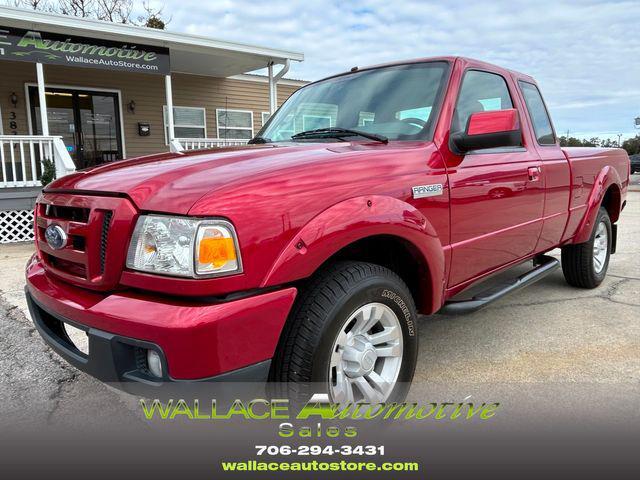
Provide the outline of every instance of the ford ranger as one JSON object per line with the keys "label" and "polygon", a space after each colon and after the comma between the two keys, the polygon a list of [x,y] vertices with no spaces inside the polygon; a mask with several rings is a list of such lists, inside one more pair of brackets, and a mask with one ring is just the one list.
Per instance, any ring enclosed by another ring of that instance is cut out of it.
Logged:
{"label": "ford ranger", "polygon": [[[417,355],[418,315],[469,313],[562,267],[567,283],[579,288],[595,288],[602,282],[616,244],[617,223],[624,205],[630,177],[630,161],[623,149],[561,148],[537,84],[532,77],[468,58],[442,57],[360,68],[304,86],[288,99],[246,146],[154,155],[100,166],[60,178],[46,187],[37,201],[35,216],[36,253],[28,263],[26,294],[35,325],[48,344],[70,363],[104,381],[151,384],[201,380],[268,381],[286,385],[319,382],[336,402],[375,402],[404,396],[415,371]],[[530,269],[499,285],[481,280],[530,261]],[[68,333],[74,327],[88,336],[88,351],[81,349]],[[561,247],[561,261],[544,253]]]}

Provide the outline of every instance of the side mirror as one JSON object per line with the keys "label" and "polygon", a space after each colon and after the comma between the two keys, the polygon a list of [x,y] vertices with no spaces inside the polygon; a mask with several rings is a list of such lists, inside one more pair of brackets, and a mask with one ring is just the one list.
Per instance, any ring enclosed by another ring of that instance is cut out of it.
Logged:
{"label": "side mirror", "polygon": [[501,110],[473,113],[469,118],[465,132],[460,132],[456,133],[451,136],[452,145],[457,153],[463,154],[470,151],[483,149],[505,147],[516,147],[522,145],[522,133],[519,122],[518,113],[516,109],[509,109],[505,110]]}

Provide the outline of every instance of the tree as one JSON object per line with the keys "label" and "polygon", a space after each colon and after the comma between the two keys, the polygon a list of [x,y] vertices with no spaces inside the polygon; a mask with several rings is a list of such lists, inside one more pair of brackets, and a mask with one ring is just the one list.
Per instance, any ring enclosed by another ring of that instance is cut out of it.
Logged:
{"label": "tree", "polygon": [[95,0],[59,0],[59,13],[71,16],[86,18],[95,17]]}
{"label": "tree", "polygon": [[153,28],[157,29],[164,30],[166,26],[170,21],[170,19],[166,21],[162,19],[162,15],[163,7],[159,9],[153,9],[150,4],[150,2],[143,2],[143,7],[145,14],[138,17],[139,24],[143,25],[149,28]]}
{"label": "tree", "polygon": [[7,0],[7,3],[16,7],[49,12],[54,12],[76,17],[97,19],[116,23],[131,24],[164,30],[169,21],[162,19],[162,8],[154,9],[148,1],[142,1],[142,9],[146,12],[135,20],[132,17],[134,9],[134,0],[58,0],[57,5],[49,0]]}
{"label": "tree", "polygon": [[601,142],[600,146],[604,148],[621,148],[621,146],[618,141],[619,140],[606,139]]}
{"label": "tree", "polygon": [[96,18],[116,23],[121,23],[126,24],[131,23],[131,15],[133,8],[133,0],[97,0]]}
{"label": "tree", "polygon": [[54,10],[53,6],[50,4],[49,0],[12,0],[6,3],[18,8],[25,8],[35,10],[46,11],[50,12]]}
{"label": "tree", "polygon": [[622,145],[622,148],[626,150],[629,155],[640,154],[640,135],[636,135],[635,137],[625,140]]}
{"label": "tree", "polygon": [[560,143],[560,146],[567,147],[594,147],[598,146],[603,142],[599,138],[593,137],[587,140],[587,139],[582,140],[574,137],[561,136],[559,139]]}

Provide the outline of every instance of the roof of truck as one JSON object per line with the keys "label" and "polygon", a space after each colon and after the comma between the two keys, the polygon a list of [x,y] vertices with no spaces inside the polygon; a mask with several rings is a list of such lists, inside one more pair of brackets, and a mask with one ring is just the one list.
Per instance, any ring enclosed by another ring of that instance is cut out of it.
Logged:
{"label": "roof of truck", "polygon": [[324,78],[319,81],[352,73],[359,71],[368,70],[392,66],[419,63],[443,61],[453,64],[458,61],[462,61],[469,64],[480,67],[485,67],[506,74],[510,74],[518,78],[525,79],[534,82],[536,81],[529,75],[494,64],[480,60],[462,56],[437,56],[435,57],[427,57],[403,60],[361,67],[355,66],[349,71],[344,72],[329,76]]}

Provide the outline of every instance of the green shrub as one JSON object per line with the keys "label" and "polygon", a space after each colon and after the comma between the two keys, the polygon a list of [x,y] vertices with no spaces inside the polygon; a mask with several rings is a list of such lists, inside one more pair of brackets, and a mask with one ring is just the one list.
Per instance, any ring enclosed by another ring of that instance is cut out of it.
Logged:
{"label": "green shrub", "polygon": [[42,169],[41,182],[43,186],[45,186],[52,182],[56,178],[55,173],[55,165],[54,161],[48,158],[42,159]]}

